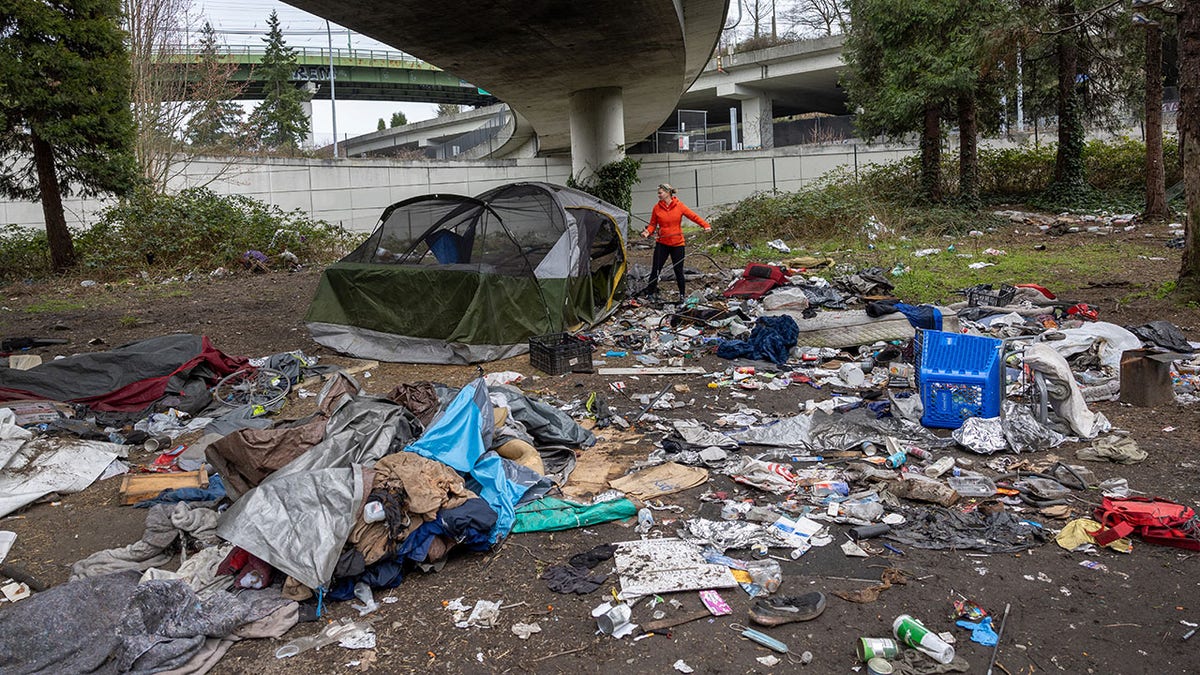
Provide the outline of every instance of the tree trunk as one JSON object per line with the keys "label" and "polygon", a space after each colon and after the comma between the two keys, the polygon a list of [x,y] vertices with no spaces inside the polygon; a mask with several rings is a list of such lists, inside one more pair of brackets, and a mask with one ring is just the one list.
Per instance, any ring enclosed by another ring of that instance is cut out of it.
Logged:
{"label": "tree trunk", "polygon": [[1200,299],[1200,248],[1198,248],[1197,229],[1200,225],[1200,3],[1184,2],[1179,19],[1179,76],[1181,101],[1178,120],[1186,200],[1187,216],[1185,220],[1185,244],[1179,278],[1178,289],[1189,299]]}
{"label": "tree trunk", "polygon": [[1055,168],[1055,182],[1060,188],[1073,189],[1083,185],[1082,149],[1084,144],[1081,111],[1077,93],[1078,47],[1077,28],[1068,28],[1078,21],[1073,0],[1059,0],[1057,9],[1060,32],[1056,38],[1058,69],[1057,113],[1058,117],[1058,143]]}
{"label": "tree trunk", "polygon": [[940,115],[939,106],[935,103],[927,103],[925,109],[924,126],[920,143],[921,153],[921,185],[923,196],[932,202],[942,202],[940,167]]}
{"label": "tree trunk", "polygon": [[963,205],[973,209],[979,206],[979,195],[977,139],[977,117],[976,100],[973,94],[960,96],[958,103],[959,127],[959,197]]}
{"label": "tree trunk", "polygon": [[1146,25],[1146,52],[1145,75],[1146,80],[1145,105],[1146,177],[1146,204],[1144,216],[1147,220],[1161,220],[1169,217],[1165,195],[1165,182],[1163,153],[1162,108],[1163,87],[1162,82],[1162,47],[1161,30],[1158,24]]}
{"label": "tree trunk", "polygon": [[56,272],[61,272],[74,266],[76,262],[76,256],[70,231],[66,225],[52,147],[35,133],[31,133],[32,146],[38,178],[52,268]]}

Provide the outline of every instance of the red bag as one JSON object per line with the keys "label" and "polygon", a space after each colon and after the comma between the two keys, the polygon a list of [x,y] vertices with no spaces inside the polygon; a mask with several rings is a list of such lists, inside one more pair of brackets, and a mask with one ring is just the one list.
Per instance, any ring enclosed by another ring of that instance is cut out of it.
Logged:
{"label": "red bag", "polygon": [[777,286],[786,283],[788,276],[788,271],[779,267],[758,263],[749,263],[744,268],[742,277],[723,293],[724,297],[761,299],[764,295]]}
{"label": "red bag", "polygon": [[1112,499],[1105,497],[1095,512],[1096,518],[1106,529],[1094,534],[1094,540],[1103,545],[1132,533],[1149,543],[1200,551],[1200,519],[1192,508],[1159,498],[1133,497],[1122,499]]}

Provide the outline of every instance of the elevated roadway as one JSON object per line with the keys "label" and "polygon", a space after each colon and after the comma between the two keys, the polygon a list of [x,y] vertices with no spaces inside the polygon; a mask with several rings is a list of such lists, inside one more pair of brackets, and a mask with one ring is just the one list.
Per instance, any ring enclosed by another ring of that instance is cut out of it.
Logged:
{"label": "elevated roadway", "polygon": [[[746,148],[773,147],[771,120],[776,117],[814,112],[841,115],[846,113],[846,95],[837,82],[845,67],[841,54],[843,36],[834,36],[712,58],[700,75],[679,98],[676,108],[706,111],[709,126],[730,124],[731,107],[742,132],[741,144]],[[469,138],[458,144],[456,139],[491,122],[502,106],[496,106],[372,133],[347,140],[343,146],[353,156],[394,154],[398,150],[412,150],[445,144],[446,148],[435,156],[454,157],[472,147]],[[499,156],[500,149],[509,150],[515,145],[492,144],[487,147],[491,156]],[[519,118],[511,126],[517,134],[522,128]]]}
{"label": "elevated roadway", "polygon": [[449,6],[424,0],[287,0],[291,4],[421,58],[478,85],[510,105],[520,119],[526,119],[536,133],[540,154],[571,154],[573,175],[584,178],[601,165],[624,157],[624,147],[648,137],[670,116],[678,100],[709,62],[723,26],[729,0],[599,0],[592,2],[564,2],[553,0],[498,0]]}

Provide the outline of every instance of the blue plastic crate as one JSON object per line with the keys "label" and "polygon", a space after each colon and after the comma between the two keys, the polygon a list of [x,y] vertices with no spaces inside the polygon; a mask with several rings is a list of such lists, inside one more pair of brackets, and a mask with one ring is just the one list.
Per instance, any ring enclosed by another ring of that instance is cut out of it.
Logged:
{"label": "blue plastic crate", "polygon": [[917,384],[924,408],[922,423],[925,427],[957,429],[967,417],[997,417],[1003,396],[1002,361],[1003,341],[998,339],[939,331],[917,331],[915,348]]}

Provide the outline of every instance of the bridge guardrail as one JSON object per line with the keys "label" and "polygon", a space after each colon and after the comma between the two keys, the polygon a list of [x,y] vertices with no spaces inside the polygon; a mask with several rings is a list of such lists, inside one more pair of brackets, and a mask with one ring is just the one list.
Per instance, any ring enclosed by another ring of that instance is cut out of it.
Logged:
{"label": "bridge guardrail", "polygon": [[[298,58],[305,61],[318,60],[328,64],[331,52],[334,59],[380,62],[400,67],[435,70],[441,69],[404,52],[393,50],[355,49],[332,49],[300,46],[292,48]],[[221,55],[255,57],[262,57],[266,48],[246,45],[225,46],[221,51]],[[203,51],[197,47],[187,47],[177,53],[182,56],[199,56]]]}

